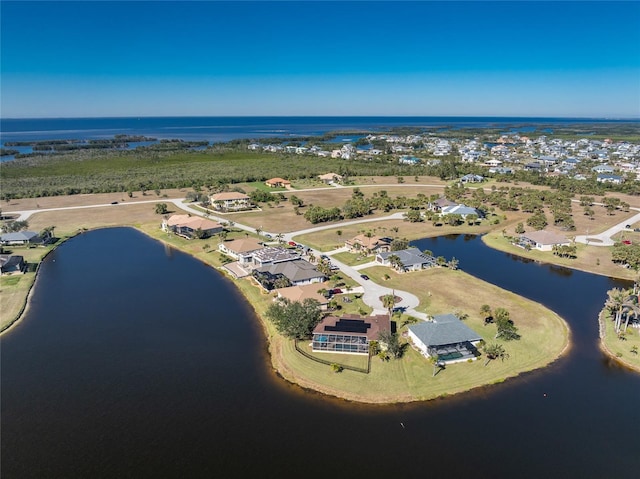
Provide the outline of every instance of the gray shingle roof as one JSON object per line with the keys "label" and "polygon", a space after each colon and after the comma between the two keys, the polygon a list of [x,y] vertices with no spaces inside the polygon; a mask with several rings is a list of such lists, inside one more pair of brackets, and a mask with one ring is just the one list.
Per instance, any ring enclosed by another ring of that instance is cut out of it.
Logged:
{"label": "gray shingle roof", "polygon": [[482,340],[480,336],[452,314],[435,316],[433,321],[423,322],[409,326],[409,330],[417,337],[428,347],[460,343],[469,341],[470,342]]}
{"label": "gray shingle roof", "polygon": [[398,256],[403,265],[407,267],[418,264],[431,264],[435,263],[434,258],[423,253],[417,248],[413,247],[407,249],[398,251],[387,252],[379,253],[379,256],[386,262],[390,256],[394,255]]}
{"label": "gray shingle roof", "polygon": [[8,233],[0,235],[0,241],[30,241],[35,238],[38,237],[38,233],[33,232],[29,231],[19,231],[21,232]]}
{"label": "gray shingle roof", "polygon": [[256,269],[259,272],[266,272],[273,275],[282,274],[288,278],[291,282],[297,282],[317,278],[322,278],[325,276],[317,270],[312,264],[304,260],[297,260],[289,261],[266,265]]}

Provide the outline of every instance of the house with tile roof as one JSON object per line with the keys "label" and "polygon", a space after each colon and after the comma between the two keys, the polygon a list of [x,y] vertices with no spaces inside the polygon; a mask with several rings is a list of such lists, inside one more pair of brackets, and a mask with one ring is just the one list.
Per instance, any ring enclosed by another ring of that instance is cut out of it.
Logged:
{"label": "house with tile roof", "polygon": [[272,178],[265,181],[266,185],[272,188],[288,188],[291,186],[291,182],[287,180],[282,178],[276,177],[277,178]]}
{"label": "house with tile roof", "polygon": [[341,175],[334,173],[327,173],[322,175],[318,175],[318,179],[325,183],[326,184],[341,183],[343,178]]}
{"label": "house with tile roof", "polygon": [[519,245],[523,247],[530,247],[542,251],[552,251],[554,246],[568,246],[572,243],[565,237],[554,233],[550,231],[542,230],[534,231],[524,233],[520,236]]}
{"label": "house with tile roof", "polygon": [[345,246],[352,252],[362,253],[368,255],[391,250],[391,238],[381,237],[373,235],[370,237],[364,234],[360,234],[350,239],[345,241]]}
{"label": "house with tile roof", "polygon": [[213,208],[219,211],[227,212],[230,211],[239,211],[251,209],[253,206],[248,195],[238,192],[222,192],[210,196],[210,202]]}
{"label": "house with tile roof", "polygon": [[347,354],[369,354],[369,345],[371,341],[377,341],[382,331],[391,331],[391,323],[389,315],[376,315],[365,317],[353,314],[345,314],[340,317],[332,316],[325,317],[313,330],[312,348],[313,352],[323,352]]}
{"label": "house with tile roof", "polygon": [[302,302],[306,299],[312,299],[317,301],[320,305],[321,310],[326,310],[329,302],[329,298],[317,292],[322,289],[328,289],[329,284],[325,282],[322,283],[313,283],[305,285],[296,285],[289,287],[276,289],[277,299],[286,299],[292,302]]}
{"label": "house with tile roof", "polygon": [[264,248],[261,242],[254,238],[249,237],[221,242],[218,246],[218,250],[222,253],[236,260],[241,264],[251,264],[253,261],[253,254],[257,251]]}

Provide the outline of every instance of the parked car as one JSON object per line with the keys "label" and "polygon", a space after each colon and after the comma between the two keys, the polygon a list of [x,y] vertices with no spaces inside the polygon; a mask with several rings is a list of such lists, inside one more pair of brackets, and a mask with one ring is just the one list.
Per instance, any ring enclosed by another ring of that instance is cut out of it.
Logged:
{"label": "parked car", "polygon": [[267,233],[265,233],[264,236],[266,239],[272,239],[272,235],[271,235]]}
{"label": "parked car", "polygon": [[118,203],[118,201],[114,201],[110,203],[113,205],[117,205]]}
{"label": "parked car", "polygon": [[362,274],[360,275],[362,279],[367,280],[369,280],[369,278],[366,274]]}
{"label": "parked car", "polygon": [[331,294],[341,294],[342,292],[342,290],[338,288],[335,288],[331,290]]}
{"label": "parked car", "polygon": [[629,240],[623,240],[622,243],[626,245],[630,245],[633,243]]}
{"label": "parked car", "polygon": [[290,241],[289,240],[288,245],[294,247],[298,246],[297,243],[293,242],[294,241]]}

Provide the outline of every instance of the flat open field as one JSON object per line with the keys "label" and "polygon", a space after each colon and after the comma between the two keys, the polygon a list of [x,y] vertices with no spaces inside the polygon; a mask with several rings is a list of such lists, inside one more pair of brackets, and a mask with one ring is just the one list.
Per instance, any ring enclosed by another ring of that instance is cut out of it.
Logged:
{"label": "flat open field", "polygon": [[[158,229],[162,221],[162,215],[156,214],[153,204],[126,204],[124,205],[112,205],[103,207],[73,210],[66,210],[37,213],[31,216],[28,221],[30,230],[39,231],[48,226],[52,225],[56,226],[55,234],[59,236],[71,234],[82,228],[91,229],[102,227],[121,226],[127,225],[131,226],[144,223],[157,223]],[[179,210],[169,202],[168,207],[169,211],[181,214],[186,214],[184,210]]]}
{"label": "flat open field", "polygon": [[70,195],[33,198],[28,198],[14,199],[9,202],[3,202],[1,206],[3,212],[8,213],[19,210],[34,210],[40,208],[52,208],[69,207],[102,204],[109,204],[114,201],[127,204],[142,201],[149,201],[156,200],[161,203],[165,193],[168,198],[183,198],[189,190],[185,189],[168,189],[166,190],[161,190],[161,195],[157,196],[154,192],[147,191],[145,195],[138,191],[133,193],[133,197],[129,198],[126,192]]}

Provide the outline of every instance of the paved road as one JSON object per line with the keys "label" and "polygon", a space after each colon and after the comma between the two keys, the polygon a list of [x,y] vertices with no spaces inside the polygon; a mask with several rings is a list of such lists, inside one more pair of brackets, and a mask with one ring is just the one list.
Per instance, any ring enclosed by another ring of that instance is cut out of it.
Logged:
{"label": "paved road", "polygon": [[[370,266],[351,267],[331,257],[332,262],[344,273],[357,282],[364,289],[363,302],[374,309],[374,314],[384,314],[386,311],[379,297],[393,293],[393,289],[377,284],[370,280],[364,280],[358,270]],[[201,210],[194,208],[192,204],[186,203],[184,198],[174,199],[161,198],[152,200],[113,204],[104,204],[70,207],[48,208],[11,212],[19,215],[18,220],[25,221],[32,215],[36,213],[76,209],[86,209],[102,207],[124,207],[134,204],[167,202],[194,215],[205,216]],[[603,232],[595,235],[582,235],[576,236],[575,241],[598,246],[610,246],[614,244],[612,236],[626,229],[625,225],[640,222],[640,212],[631,218],[627,219]],[[293,241],[294,237],[343,226],[403,218],[403,213],[398,212],[382,217],[361,219],[335,224],[318,226],[284,234],[283,237],[284,241]],[[411,315],[426,320],[428,315],[414,310],[419,304],[418,298],[410,292],[395,290],[395,295],[403,299],[396,306]],[[234,227],[247,232],[256,233],[256,228],[234,222]],[[342,248],[327,253],[311,250],[318,257],[322,254],[330,256],[344,250]],[[220,222],[229,222],[223,217],[209,214],[208,218]],[[406,186],[417,186],[404,184],[392,185],[377,185],[362,185],[357,187]],[[421,185],[434,187],[443,185]],[[639,207],[630,209],[640,211]],[[277,233],[268,233],[275,237]]]}
{"label": "paved road", "polygon": [[[640,212],[632,217],[625,220],[619,223],[599,234],[591,235],[582,235],[576,236],[575,241],[593,246],[611,246],[615,244],[614,240],[612,240],[612,236],[622,231],[627,230],[626,225],[632,225],[640,221]],[[631,208],[631,210],[640,211],[638,208]]]}

